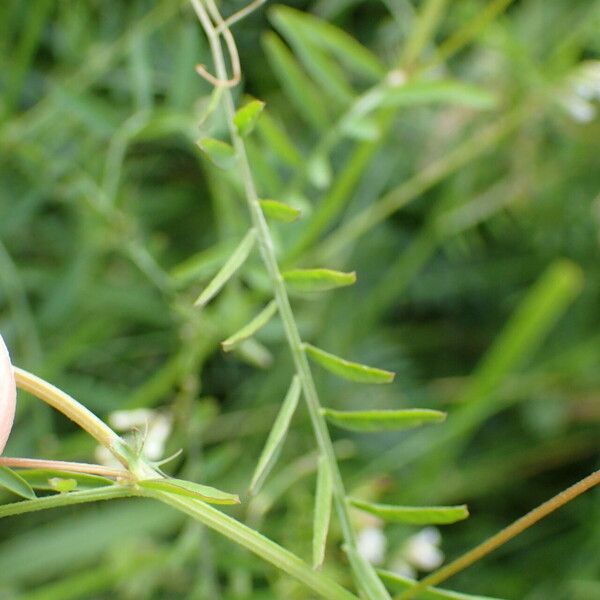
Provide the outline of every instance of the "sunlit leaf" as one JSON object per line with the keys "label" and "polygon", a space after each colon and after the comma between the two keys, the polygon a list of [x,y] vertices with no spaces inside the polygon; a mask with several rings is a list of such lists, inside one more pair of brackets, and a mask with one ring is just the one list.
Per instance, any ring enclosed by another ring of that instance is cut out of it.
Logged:
{"label": "sunlit leaf", "polygon": [[396,374],[392,372],[349,361],[325,351],[310,344],[304,344],[305,349],[309,356],[323,367],[332,373],[342,378],[361,383],[383,384],[392,382]]}
{"label": "sunlit leaf", "polygon": [[254,245],[256,238],[256,233],[254,229],[251,229],[242,240],[225,264],[207,286],[203,291],[195,302],[194,306],[201,307],[205,306],[221,289],[244,263],[248,257]]}
{"label": "sunlit leaf", "polygon": [[167,479],[151,479],[138,481],[137,485],[144,488],[163,491],[183,496],[199,499],[210,504],[215,504],[228,505],[239,504],[240,501],[237,495],[228,493],[215,488],[180,479],[169,478]]}
{"label": "sunlit leaf", "polygon": [[231,145],[220,140],[212,138],[203,138],[196,143],[199,147],[215,165],[223,169],[229,169],[235,165],[235,150]]}
{"label": "sunlit leaf", "polygon": [[333,490],[332,478],[329,466],[322,455],[319,459],[317,475],[314,515],[313,538],[313,567],[317,569],[321,568],[325,555],[326,544],[329,528],[331,513]]}
{"label": "sunlit leaf", "polygon": [[295,269],[286,271],[282,273],[283,278],[290,289],[299,292],[317,292],[330,290],[354,284],[356,280],[356,276],[355,272],[342,272],[329,269],[317,268],[319,269]]}
{"label": "sunlit leaf", "polygon": [[400,430],[409,429],[432,423],[438,423],[444,421],[446,417],[446,413],[437,410],[425,409],[381,410],[351,411],[340,411],[326,408],[322,410],[322,414],[332,423],[341,428],[354,431],[365,432],[391,430]]}
{"label": "sunlit leaf", "polygon": [[265,105],[264,102],[257,100],[253,100],[236,111],[234,118],[234,123],[240,135],[244,137],[248,135],[252,132]]}
{"label": "sunlit leaf", "polygon": [[278,459],[282,448],[293,416],[297,406],[301,391],[301,386],[298,377],[294,375],[292,382],[273,425],[258,462],[250,484],[250,494],[256,494]]}
{"label": "sunlit leaf", "polygon": [[290,223],[298,219],[301,213],[300,210],[278,201],[270,199],[262,199],[260,202],[261,207],[266,217],[285,223]]}
{"label": "sunlit leaf", "polygon": [[342,547],[347,556],[353,571],[356,584],[366,599],[371,600],[392,600],[384,585],[372,566],[356,549],[346,544]]}
{"label": "sunlit leaf", "polygon": [[222,349],[226,352],[233,350],[241,342],[249,338],[267,324],[277,311],[277,303],[273,300],[262,310],[247,324],[231,336],[224,340],[221,344]]}
{"label": "sunlit leaf", "polygon": [[468,518],[469,514],[467,505],[428,507],[398,506],[365,502],[360,500],[351,498],[349,501],[354,507],[374,515],[385,521],[421,525],[448,524],[454,523]]}
{"label": "sunlit leaf", "polygon": [[26,480],[17,473],[7,467],[0,466],[0,488],[4,488],[17,495],[27,499],[35,499],[36,495],[32,488]]}

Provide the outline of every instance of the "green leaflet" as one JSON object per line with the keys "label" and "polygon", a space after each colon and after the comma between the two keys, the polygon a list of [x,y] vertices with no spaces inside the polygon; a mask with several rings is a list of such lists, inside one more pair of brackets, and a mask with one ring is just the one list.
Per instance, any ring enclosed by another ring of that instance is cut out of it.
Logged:
{"label": "green leaflet", "polygon": [[304,347],[310,357],[330,372],[345,379],[361,383],[383,384],[392,382],[396,373],[345,360],[337,356],[327,352],[310,344],[305,343]]}
{"label": "green leaflet", "polygon": [[216,295],[227,282],[244,263],[248,257],[254,245],[256,238],[256,233],[254,229],[250,229],[230,257],[204,290],[195,302],[193,306],[203,307]]}
{"label": "green leaflet", "polygon": [[331,474],[325,459],[321,456],[319,459],[317,477],[314,514],[313,537],[313,568],[320,569],[324,560],[331,513],[333,490],[333,486]]}
{"label": "green leaflet", "polygon": [[[418,600],[501,600],[496,598],[465,594],[438,588],[428,588],[419,593]],[[409,589],[415,585],[417,581],[389,571],[377,569],[377,573],[393,592],[402,592]]]}
{"label": "green leaflet", "polygon": [[286,23],[289,28],[300,32],[316,45],[324,49],[328,49],[349,69],[356,73],[376,80],[382,78],[386,72],[385,67],[372,52],[343,30],[324,20],[307,13],[283,6],[277,6],[270,10],[273,19],[280,23]]}
{"label": "green leaflet", "polygon": [[207,137],[200,140],[196,143],[199,147],[218,168],[225,169],[229,169],[233,167],[235,163],[235,149],[229,144],[217,139]]}
{"label": "green leaflet", "polygon": [[239,343],[249,338],[267,324],[277,311],[277,306],[276,301],[273,300],[262,310],[247,324],[231,336],[224,340],[221,344],[222,349],[226,352],[233,350]]}
{"label": "green leaflet", "polygon": [[238,109],[233,118],[234,123],[240,135],[244,137],[248,135],[252,132],[265,105],[264,102],[257,100],[253,100],[239,109]]}
{"label": "green leaflet", "polygon": [[26,480],[17,473],[7,467],[0,466],[0,488],[4,488],[17,495],[30,500],[36,498],[36,495],[32,488]]}
{"label": "green leaflet", "polygon": [[316,269],[295,269],[286,271],[282,273],[283,278],[290,289],[299,292],[315,292],[326,291],[354,284],[356,280],[356,272],[342,272],[329,269],[318,268]]}
{"label": "green leaflet", "polygon": [[43,490],[51,490],[56,489],[56,486],[51,484],[49,480],[56,479],[68,479],[76,481],[78,491],[113,485],[113,481],[107,478],[96,475],[84,474],[63,471],[50,469],[28,469],[19,471],[19,475],[33,488]]}
{"label": "green leaflet", "polygon": [[278,201],[270,199],[263,199],[259,201],[262,210],[265,216],[274,220],[285,223],[290,223],[298,219],[301,214],[300,210]]}
{"label": "green leaflet", "polygon": [[283,446],[292,418],[296,410],[301,391],[301,386],[298,377],[294,376],[291,383],[264,447],[258,462],[250,484],[250,494],[255,494],[257,493],[276,462]]}
{"label": "green leaflet", "polygon": [[215,488],[180,479],[169,478],[167,479],[154,479],[138,481],[137,485],[144,488],[158,490],[167,492],[182,496],[198,499],[210,504],[231,505],[241,503],[237,495],[228,493]]}
{"label": "green leaflet", "polygon": [[355,579],[355,583],[364,596],[369,600],[392,600],[385,587],[372,566],[367,560],[363,558],[357,550],[347,545],[343,545],[343,549],[349,560]]}
{"label": "green leaflet", "polygon": [[425,409],[384,410],[350,411],[340,411],[324,408],[321,413],[332,423],[343,429],[365,432],[392,430],[403,430],[418,427],[425,424],[443,422],[446,417],[446,413],[437,410]]}
{"label": "green leaflet", "polygon": [[350,498],[349,501],[352,506],[376,516],[387,522],[405,523],[419,525],[448,524],[454,523],[468,518],[469,512],[466,505],[431,507],[424,507],[402,506],[379,504],[366,502],[356,499]]}
{"label": "green leaflet", "polygon": [[317,130],[326,130],[329,125],[330,119],[320,92],[304,72],[290,51],[276,34],[269,32],[263,36],[262,40],[267,59],[285,91],[287,97],[307,123]]}

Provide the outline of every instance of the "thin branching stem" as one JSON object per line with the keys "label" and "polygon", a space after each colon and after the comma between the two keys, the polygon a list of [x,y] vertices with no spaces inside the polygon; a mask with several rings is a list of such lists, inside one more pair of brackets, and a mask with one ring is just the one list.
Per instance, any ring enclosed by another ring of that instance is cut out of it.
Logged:
{"label": "thin branching stem", "polygon": [[[261,256],[270,280],[296,371],[300,380],[319,449],[327,464],[332,476],[334,492],[333,496],[345,543],[351,547],[356,548],[356,536],[350,520],[343,481],[337,463],[332,443],[326,423],[321,413],[321,404],[287,292],[278,264],[269,229],[261,209],[243,139],[238,133],[233,122],[235,111],[235,104],[230,89],[223,91],[223,101],[231,137],[238,158],[240,171],[244,186],[248,208],[253,226],[257,232],[257,238]],[[200,0],[192,0],[193,5],[206,32],[211,49],[217,75],[221,79],[226,78],[225,61],[216,28],[223,27],[223,22],[212,0],[207,0],[207,6],[216,23],[215,27],[212,23],[204,6]]]}

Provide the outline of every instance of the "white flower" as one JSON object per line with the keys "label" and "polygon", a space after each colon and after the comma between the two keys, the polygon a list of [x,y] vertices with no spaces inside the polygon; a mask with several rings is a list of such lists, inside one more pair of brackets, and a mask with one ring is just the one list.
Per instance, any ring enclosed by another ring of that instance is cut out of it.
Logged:
{"label": "white flower", "polygon": [[443,552],[438,548],[441,541],[441,536],[438,529],[434,527],[427,527],[409,538],[404,549],[404,556],[409,563],[418,569],[424,571],[431,571],[437,568],[443,563],[444,557]]}
{"label": "white flower", "polygon": [[359,554],[365,559],[371,563],[377,565],[382,563],[385,557],[387,541],[381,527],[373,524],[362,529],[358,534],[357,547]]}
{"label": "white flower", "polygon": [[581,65],[573,75],[569,78],[558,99],[561,105],[576,122],[585,123],[592,121],[596,115],[596,108],[592,102],[600,99],[600,61],[587,61]]}
{"label": "white flower", "polygon": [[14,421],[16,398],[16,385],[9,354],[6,346],[0,334],[0,455],[3,451],[11,431]]}

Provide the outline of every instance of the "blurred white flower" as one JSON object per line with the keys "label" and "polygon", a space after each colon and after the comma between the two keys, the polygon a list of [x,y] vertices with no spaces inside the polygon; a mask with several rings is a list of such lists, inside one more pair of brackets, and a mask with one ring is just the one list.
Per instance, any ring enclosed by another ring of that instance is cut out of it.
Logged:
{"label": "blurred white flower", "polygon": [[380,526],[376,525],[371,525],[362,529],[358,534],[357,547],[358,551],[362,557],[371,563],[377,565],[381,564],[384,560],[387,543],[385,536]]}
{"label": "blurred white flower", "polygon": [[[172,429],[173,421],[172,416],[166,413],[147,409],[136,409],[134,410],[121,410],[113,412],[109,417],[109,422],[115,430],[126,433],[125,439],[134,445],[141,438],[141,449],[143,456],[152,461],[157,461],[164,456],[165,446]],[[96,450],[96,458],[99,463],[108,466],[116,466],[117,461],[107,449],[99,446]]]}
{"label": "blurred white flower", "polygon": [[441,537],[439,530],[434,527],[427,527],[409,538],[404,549],[404,555],[407,561],[413,566],[422,571],[431,571],[439,567],[443,562],[444,558],[444,554],[439,548]]}
{"label": "blurred white flower", "polygon": [[560,94],[558,100],[561,105],[574,120],[581,123],[586,123],[592,121],[596,115],[596,108],[593,103],[596,100],[600,100],[600,61],[585,61],[568,80],[566,85]]}

